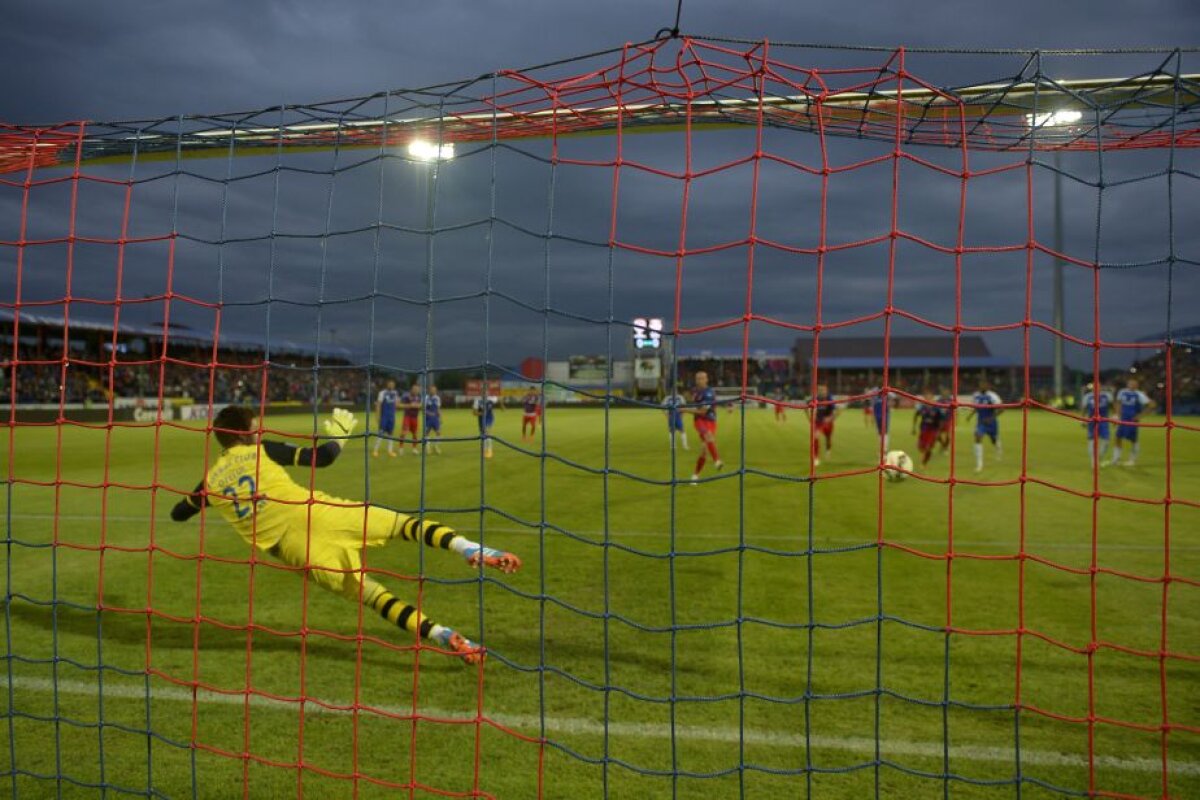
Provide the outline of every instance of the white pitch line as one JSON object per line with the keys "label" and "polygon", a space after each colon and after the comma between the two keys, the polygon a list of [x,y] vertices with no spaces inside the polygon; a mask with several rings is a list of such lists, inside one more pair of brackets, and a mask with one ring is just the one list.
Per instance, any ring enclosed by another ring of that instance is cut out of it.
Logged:
{"label": "white pitch line", "polygon": [[[833,537],[818,535],[813,536],[815,546],[819,548],[824,545],[874,545],[876,540],[873,532],[868,538]],[[695,533],[676,528],[676,544],[686,544],[688,540],[695,538],[727,541],[732,545],[737,543],[737,537],[726,533]],[[808,537],[803,533],[791,534],[748,533],[745,537],[747,544],[763,541],[803,542]],[[1099,550],[1162,551],[1162,545],[1108,544],[1101,543]],[[958,541],[960,547],[969,546],[1012,548],[1015,542],[999,540],[964,540],[960,537]],[[1091,542],[1070,543],[1064,542],[1038,543],[1033,549],[1075,549],[1092,550]],[[617,538],[640,537],[665,538],[669,532],[665,530],[658,532],[623,531],[610,531],[608,536]],[[892,539],[884,540],[894,544],[933,546],[946,546],[946,539]],[[491,532],[536,535],[539,531],[526,528],[490,526],[486,529]],[[599,539],[604,539],[604,531],[572,531],[575,535]],[[1200,551],[1200,546],[1177,545],[1172,542],[1171,551]],[[548,529],[551,534],[558,532]]]}
{"label": "white pitch line", "polygon": [[[487,718],[507,728],[522,729],[535,738],[543,725],[546,732],[590,736],[626,737],[685,740],[731,744],[739,743],[786,748],[804,748],[806,741],[804,735],[725,727],[647,723],[610,722],[607,726],[593,719],[521,714],[492,713]],[[196,699],[190,690],[174,686],[154,686],[150,691],[153,700],[243,707],[247,698],[197,688]],[[56,685],[59,694],[96,697],[99,685],[80,681],[14,677],[10,680],[16,696],[19,692],[54,693]],[[874,759],[876,742],[871,738],[810,735],[806,742],[814,749],[837,750]],[[884,758],[894,759],[899,756],[938,759],[943,758],[943,743],[885,739],[879,745]],[[949,758],[980,762],[1015,763],[1015,752],[1012,748],[968,745],[950,745]],[[1086,757],[1053,751],[1021,749],[1021,764],[1027,766],[1087,768]],[[1096,755],[1092,761],[1097,768],[1157,774],[1163,768],[1160,759]],[[104,699],[145,701],[146,691],[127,684],[107,682],[104,687]],[[248,703],[257,708],[296,713],[300,707],[299,701],[286,701],[250,694]],[[476,719],[459,711],[421,707],[419,714],[468,724]],[[306,714],[351,714],[348,701],[324,701],[341,709],[310,703],[304,704]],[[1175,775],[1200,776],[1200,762],[1172,760],[1167,767]],[[411,706],[373,705],[372,710],[406,719],[413,715]],[[15,696],[11,702],[19,710],[19,699]],[[361,709],[360,714],[371,715],[371,710]],[[0,687],[8,682],[0,675]]]}
{"label": "white pitch line", "polygon": [[[684,544],[692,540],[711,540],[737,543],[737,538],[727,533],[676,530],[677,544]],[[6,516],[12,519],[80,521],[99,521],[99,515],[14,513]],[[796,543],[807,538],[804,534],[751,533],[746,535],[746,541],[751,544],[767,541]],[[818,545],[871,545],[875,543],[875,533],[863,538],[815,536],[814,543]],[[1092,550],[1091,541],[1075,542],[1039,542],[1027,548],[1027,552],[1047,549],[1070,550]],[[1156,552],[1164,550],[1162,545],[1112,544],[1101,542],[1098,546],[1101,551],[1135,551]],[[608,533],[609,538],[647,538],[662,539],[668,536],[669,531],[635,531],[613,530]],[[1015,541],[993,540],[963,540],[960,536],[959,547],[979,547],[1012,548]],[[946,546],[946,539],[906,539],[887,539],[894,544],[941,547]],[[524,527],[488,526],[486,530],[497,533],[538,536],[539,530]],[[108,522],[150,522],[150,516],[124,515],[107,515]],[[1177,544],[1172,541],[1171,552],[1200,552],[1200,545]],[[575,535],[599,540],[605,537],[604,531],[572,531]],[[478,530],[459,528],[460,532],[477,534]],[[0,511],[0,521],[5,518],[4,512]],[[553,536],[557,531],[546,529]]]}

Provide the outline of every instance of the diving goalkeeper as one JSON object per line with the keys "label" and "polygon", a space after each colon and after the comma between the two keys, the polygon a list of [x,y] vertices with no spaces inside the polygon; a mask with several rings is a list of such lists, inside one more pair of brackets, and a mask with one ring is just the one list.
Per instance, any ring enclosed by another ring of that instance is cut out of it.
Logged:
{"label": "diving goalkeeper", "polygon": [[[322,468],[331,465],[341,453],[342,439],[333,438],[317,447],[297,447],[278,441],[261,440],[254,411],[244,406],[227,406],[213,420],[214,435],[224,449],[195,490],[173,507],[172,520],[183,522],[198,514],[205,505],[216,508],[247,542],[284,563],[299,568],[320,587],[375,610],[389,622],[429,640],[475,664],[483,658],[484,649],[448,627],[434,623],[362,571],[362,547],[384,545],[397,538],[454,551],[476,568],[481,564],[510,574],[522,567],[518,556],[492,549],[466,539],[447,526],[371,505],[365,506],[302,487],[283,468],[294,466]],[[335,409],[323,426],[329,437],[350,437],[358,423],[351,411]]]}

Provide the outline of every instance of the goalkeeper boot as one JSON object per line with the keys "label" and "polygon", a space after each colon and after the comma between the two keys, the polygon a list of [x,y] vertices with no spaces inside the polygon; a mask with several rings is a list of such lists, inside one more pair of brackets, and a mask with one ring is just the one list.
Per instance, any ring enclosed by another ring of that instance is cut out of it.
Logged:
{"label": "goalkeeper boot", "polygon": [[460,634],[449,628],[443,628],[441,635],[432,637],[435,642],[443,648],[460,657],[468,664],[477,664],[483,661],[486,652],[483,647],[474,643]]}
{"label": "goalkeeper boot", "polygon": [[521,568],[522,562],[515,554],[482,546],[477,544],[467,547],[462,553],[469,566],[477,567],[481,564],[486,567],[496,569],[509,574],[514,573]]}

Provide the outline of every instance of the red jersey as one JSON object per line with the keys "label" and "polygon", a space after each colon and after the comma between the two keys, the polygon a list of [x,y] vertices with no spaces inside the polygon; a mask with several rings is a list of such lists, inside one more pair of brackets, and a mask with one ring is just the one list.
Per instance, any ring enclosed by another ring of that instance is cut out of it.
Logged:
{"label": "red jersey", "polygon": [[419,394],[405,393],[400,398],[401,405],[404,406],[404,417],[407,421],[408,419],[417,420],[419,417],[421,402],[421,397]]}

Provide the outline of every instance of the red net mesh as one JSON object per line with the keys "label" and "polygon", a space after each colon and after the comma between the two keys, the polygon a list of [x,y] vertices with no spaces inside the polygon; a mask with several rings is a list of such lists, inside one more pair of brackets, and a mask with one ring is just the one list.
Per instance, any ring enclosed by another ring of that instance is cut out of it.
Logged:
{"label": "red net mesh", "polygon": [[[163,530],[164,509],[193,488],[163,479],[157,468],[165,431],[196,429],[168,408],[173,385],[199,387],[191,413],[201,419],[231,399],[264,409],[288,392],[288,381],[318,385],[327,377],[318,354],[283,372],[277,358],[223,337],[231,297],[195,296],[177,287],[178,202],[160,229],[135,231],[130,221],[133,198],[145,186],[135,167],[165,158],[170,176],[185,174],[192,156],[288,158],[290,151],[388,149],[419,139],[494,148],[513,140],[546,138],[550,165],[584,169],[609,196],[608,249],[667,261],[674,273],[670,335],[679,344],[734,331],[739,403],[779,403],[755,385],[754,332],[763,327],[800,334],[801,377],[812,388],[834,374],[824,354],[837,336],[862,329],[878,330],[882,351],[878,387],[855,386],[839,402],[920,401],[912,385],[894,379],[908,364],[892,349],[901,325],[944,335],[950,361],[948,411],[978,412],[978,403],[959,397],[969,383],[960,352],[964,336],[1010,334],[1020,339],[1019,393],[1003,403],[1008,430],[1019,430],[1020,470],[1005,478],[972,475],[953,443],[946,476],[916,476],[943,489],[948,536],[937,547],[911,543],[889,529],[883,440],[875,462],[818,471],[815,429],[796,473],[810,487],[875,475],[875,550],[944,564],[946,663],[932,665],[949,673],[951,641],[990,636],[1012,644],[1012,719],[1047,718],[1086,730],[1085,784],[1044,782],[1054,791],[1118,797],[1150,796],[1112,788],[1113,750],[1097,741],[1115,729],[1157,737],[1159,796],[1185,796],[1197,777],[1170,757],[1175,738],[1200,735],[1192,699],[1175,670],[1200,662],[1194,637],[1173,635],[1175,604],[1200,582],[1174,566],[1172,551],[1182,530],[1178,515],[1200,508],[1191,479],[1182,480],[1172,458],[1180,438],[1200,428],[1175,412],[1178,360],[1193,380],[1196,357],[1170,333],[1149,342],[1105,338],[1100,280],[1111,264],[1054,246],[1037,214],[1038,153],[1160,149],[1174,153],[1200,145],[1194,81],[1173,65],[1127,80],[1061,82],[1046,76],[1035,58],[1010,80],[949,89],[909,71],[903,50],[861,67],[809,68],[793,63],[806,53],[760,43],[745,47],[686,39],[633,45],[580,66],[497,74],[474,84],[387,97],[384,112],[367,100],[241,115],[141,123],[0,128],[0,170],[16,221],[3,242],[12,289],[5,302],[9,492],[37,487],[52,493],[50,547],[96,554],[94,612],[144,620],[145,697],[179,690],[191,695],[188,747],[239,766],[236,793],[252,796],[259,767],[294,772],[297,791],[322,776],[340,791],[401,790],[412,796],[493,797],[491,752],[528,751],[523,796],[559,796],[565,789],[546,768],[546,755],[588,761],[554,739],[555,717],[519,718],[492,706],[486,678],[499,669],[505,684],[548,666],[494,658],[457,676],[467,713],[431,710],[422,701],[428,661],[445,655],[409,638],[376,635],[359,608],[357,626],[330,627],[310,619],[309,583],[300,581],[298,614],[261,613],[254,588],[274,573],[304,571],[207,545],[219,522],[208,514],[193,548]],[[1140,363],[1161,373],[1164,420],[1137,424],[1165,434],[1161,495],[1126,494],[1102,481],[1098,462],[1087,487],[1044,476],[1030,456],[1033,416],[1094,425],[1101,417],[1035,394],[1035,338],[1056,337],[1091,354],[1084,376],[1099,383],[1108,356],[1121,351],[1159,353]],[[1024,313],[1006,323],[972,324],[964,317],[964,259],[988,255],[1024,258]],[[748,166],[751,171],[746,235],[700,246],[688,221],[697,182]],[[1017,546],[993,554],[956,546],[956,499],[975,488],[999,492],[1016,505]],[[964,565],[1014,563],[1016,626],[980,629],[957,618]],[[1092,331],[1072,332],[1037,317],[1034,276],[1047,258],[1091,275]],[[1091,553],[1082,564],[1029,544],[1025,535],[1043,491],[1080,500],[1090,516]],[[1087,639],[1066,639],[1029,622],[1031,569],[1087,581]],[[674,241],[667,246],[624,235],[621,185],[631,175],[652,176],[678,186]],[[802,222],[816,233],[807,245],[759,229],[767,196],[759,172],[768,165],[816,181],[816,210]],[[756,259],[768,252],[812,259],[813,318],[763,312],[756,300]],[[911,166],[960,183],[949,240],[914,233],[902,222],[901,172]],[[1151,722],[1114,715],[1097,680],[1097,660],[1115,654],[1158,665],[1157,696],[1158,718]],[[884,251],[884,305],[831,314],[823,300],[832,258],[877,247]],[[1146,547],[1161,548],[1162,571],[1124,569],[1101,560],[1100,518],[1109,503],[1138,504],[1147,513]],[[948,320],[896,299],[901,248],[910,245],[951,260],[952,318]],[[1135,646],[1106,637],[1101,620],[1110,579],[1157,590],[1157,647]],[[983,244],[968,232],[968,183],[1002,179],[1021,186],[1025,229]],[[877,167],[883,170],[875,191],[890,196],[887,227],[833,235],[826,202],[839,182]],[[1087,713],[1063,713],[1025,690],[1042,645],[1084,658]],[[745,268],[716,318],[691,311],[684,279],[694,261],[724,252]],[[305,673],[309,651],[332,643],[353,654],[354,696],[334,701]],[[223,566],[244,570],[249,591],[245,620],[228,621],[206,614],[206,571]],[[123,201],[119,232],[107,237],[77,231],[80,186],[111,187]],[[148,428],[156,460],[144,482],[114,477],[113,433],[123,428]],[[150,515],[144,544],[111,541],[110,498],[126,491],[147,496]],[[85,244],[115,261],[115,288],[107,299],[73,289]],[[409,664],[386,703],[361,691],[370,653],[398,654]],[[710,128],[751,132],[752,145],[732,158],[696,166],[691,149]],[[683,151],[672,169],[625,153],[631,136],[657,130],[677,135]],[[61,245],[61,294],[26,296],[31,253]],[[259,685],[277,642],[293,642],[299,651],[295,690],[284,694]],[[348,714],[352,721],[343,762],[310,757],[309,741],[326,734],[323,712]],[[98,492],[98,539],[63,534],[59,522],[73,513],[70,489]],[[162,244],[160,289],[144,292],[124,274],[130,248]],[[50,473],[21,467],[18,429],[52,429],[54,459]],[[76,478],[69,442],[78,429],[102,433],[99,479]],[[64,226],[30,225],[34,194],[63,183],[70,187]],[[109,562],[118,555],[139,555],[145,563],[145,596],[114,590]],[[294,749],[275,748],[257,709],[270,706],[294,708]],[[155,651],[162,623],[192,632],[191,663],[163,662]],[[209,681],[207,652],[244,652],[244,680],[238,685]],[[189,603],[168,602],[155,565],[189,563]],[[610,134],[613,156],[566,156],[562,144],[585,132]],[[366,567],[424,606],[428,576],[374,567]],[[803,161],[766,141],[779,130],[817,139],[817,158]],[[208,704],[241,706],[240,728],[232,733],[205,728]],[[835,161],[829,144],[844,137],[877,143],[866,158]],[[821,769],[810,756],[822,733],[805,724],[798,732],[810,760],[794,776],[797,788]],[[162,319],[136,330],[125,318],[131,305],[156,307]],[[372,751],[387,735],[405,768],[389,772]],[[1038,116],[1066,102],[1079,113],[1066,125],[1052,125]],[[454,742],[457,779],[446,779],[440,766],[446,741]],[[72,692],[57,650],[51,660],[55,691]],[[315,438],[268,425],[263,433],[312,445]],[[965,779],[948,756],[934,783]],[[184,331],[172,319],[179,311],[211,327]],[[880,771],[878,720],[874,752],[855,769]],[[13,744],[9,775],[32,775]],[[1011,785],[1033,782],[1015,753]],[[120,788],[128,779],[103,776],[85,784]],[[7,603],[59,601],[19,596],[10,580]],[[142,353],[121,352],[134,334],[148,342]],[[663,775],[645,764],[622,763],[633,774]],[[469,729],[468,738],[438,738],[442,728]],[[9,639],[9,664],[23,655],[20,639]],[[811,412],[821,403],[793,399],[782,404]],[[948,715],[955,706],[948,694],[931,702]],[[192,774],[199,796],[208,794],[202,770]],[[971,435],[962,421],[951,432],[952,443]],[[104,165],[136,165],[124,179]],[[87,414],[74,407],[80,395],[92,398]],[[26,537],[9,520],[9,543]],[[943,728],[945,753],[958,746]],[[618,761],[606,748],[602,770]]]}

